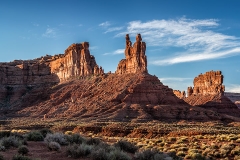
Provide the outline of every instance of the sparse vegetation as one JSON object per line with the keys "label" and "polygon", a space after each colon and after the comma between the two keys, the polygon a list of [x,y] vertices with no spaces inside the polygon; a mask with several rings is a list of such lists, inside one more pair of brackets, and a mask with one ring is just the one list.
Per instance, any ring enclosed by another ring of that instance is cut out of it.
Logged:
{"label": "sparse vegetation", "polygon": [[37,131],[32,131],[26,134],[26,136],[27,140],[30,141],[43,141],[44,139],[43,134],[42,136],[41,132]]}
{"label": "sparse vegetation", "polygon": [[28,146],[23,145],[18,148],[18,153],[22,155],[26,155],[29,151],[30,150],[26,147]]}
{"label": "sparse vegetation", "polygon": [[119,141],[113,145],[121,150],[131,153],[135,153],[138,149],[138,147],[131,143],[127,141],[121,140]]}
{"label": "sparse vegetation", "polygon": [[[211,124],[211,128],[207,125],[199,123],[197,124],[186,124],[182,125],[165,123],[147,123],[146,127],[141,123],[121,123],[117,122],[101,123],[89,123],[83,124],[78,121],[70,122],[63,122],[56,121],[56,124],[51,121],[51,125],[58,125],[52,128],[63,128],[66,126],[79,126],[73,131],[69,131],[69,128],[67,127],[66,132],[63,130],[64,134],[58,130],[54,132],[48,129],[42,129],[38,131],[34,130],[34,131],[19,129],[5,130],[2,133],[2,137],[0,140],[0,151],[11,149],[11,147],[18,147],[24,144],[27,144],[27,141],[34,141],[39,138],[34,137],[45,137],[46,146],[49,150],[62,152],[68,151],[68,156],[75,157],[84,157],[96,160],[108,160],[114,157],[125,157],[125,159],[133,159],[142,159],[146,158],[159,159],[205,159],[239,159],[240,150],[239,146],[240,132],[239,127],[225,126],[222,124]],[[87,132],[82,134],[75,134],[81,132],[81,127],[87,125],[91,126],[88,128],[101,127],[106,132],[119,127],[119,130],[129,130],[136,131],[133,139],[127,137],[133,137],[132,135],[124,137],[110,136],[105,136],[100,133]],[[146,132],[154,131],[153,135],[146,137],[140,132],[144,130]],[[49,123],[48,120],[43,128],[50,128],[47,124]],[[43,126],[42,122],[37,124]],[[105,142],[109,142],[111,144],[103,143]],[[67,147],[63,147],[63,145],[68,145]]]}
{"label": "sparse vegetation", "polygon": [[61,149],[61,147],[59,143],[57,142],[52,141],[47,144],[47,145],[50,151],[60,151]]}
{"label": "sparse vegetation", "polygon": [[20,155],[16,155],[14,156],[13,156],[12,160],[32,160],[32,159],[26,156]]}

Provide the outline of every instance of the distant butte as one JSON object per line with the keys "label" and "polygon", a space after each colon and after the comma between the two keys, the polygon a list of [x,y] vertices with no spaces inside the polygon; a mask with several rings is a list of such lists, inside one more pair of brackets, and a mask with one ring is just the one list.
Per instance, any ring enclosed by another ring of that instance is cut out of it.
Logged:
{"label": "distant butte", "polygon": [[221,71],[210,71],[203,74],[201,74],[194,78],[193,85],[194,83],[194,87],[188,87],[187,90],[187,98],[185,92],[183,91],[174,90],[174,94],[181,99],[182,99],[189,104],[193,106],[198,106],[207,109],[215,111],[222,114],[226,114],[239,117],[240,113],[240,111],[236,105],[228,98],[224,95],[225,87],[223,84],[223,80],[224,76],[223,76]]}

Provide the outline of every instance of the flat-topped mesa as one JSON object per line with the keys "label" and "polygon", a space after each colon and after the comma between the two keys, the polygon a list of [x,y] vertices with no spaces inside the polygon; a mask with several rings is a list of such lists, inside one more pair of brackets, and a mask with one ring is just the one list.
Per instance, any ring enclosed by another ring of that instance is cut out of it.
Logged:
{"label": "flat-topped mesa", "polygon": [[195,95],[215,95],[219,94],[224,95],[225,87],[223,84],[223,76],[221,72],[222,71],[209,71],[204,74],[200,74],[199,76],[194,78],[194,83],[193,81],[194,87],[192,88],[193,87],[188,87],[187,93],[188,91],[188,96]]}
{"label": "flat-topped mesa", "polygon": [[147,58],[145,54],[146,48],[146,43],[141,41],[143,40],[142,39],[140,34],[137,34],[136,38],[136,42],[135,42],[132,47],[132,43],[128,34],[126,34],[126,39],[125,58],[127,59],[122,59],[119,63],[116,72],[117,74],[134,73],[144,73],[142,72],[148,73],[147,68]]}
{"label": "flat-topped mesa", "polygon": [[53,57],[53,60],[50,62],[51,72],[57,74],[61,82],[66,80],[72,77],[81,76],[79,77],[84,77],[90,75],[99,75],[104,73],[103,69],[97,65],[94,55],[90,55],[89,47],[89,43],[87,42],[82,42],[84,43],[79,43],[70,45],[65,51],[65,52],[64,56],[61,56]]}

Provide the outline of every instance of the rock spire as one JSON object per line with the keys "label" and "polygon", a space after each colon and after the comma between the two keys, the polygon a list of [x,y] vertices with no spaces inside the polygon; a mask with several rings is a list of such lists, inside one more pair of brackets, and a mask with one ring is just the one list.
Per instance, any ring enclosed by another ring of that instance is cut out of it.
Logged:
{"label": "rock spire", "polygon": [[128,34],[126,34],[126,40],[125,55],[125,59],[122,59],[119,63],[116,72],[117,74],[134,73],[143,73],[143,72],[147,73],[147,56],[145,55],[146,47],[146,43],[142,41],[141,34],[137,34],[136,38],[136,42],[135,42],[132,47],[132,43]]}

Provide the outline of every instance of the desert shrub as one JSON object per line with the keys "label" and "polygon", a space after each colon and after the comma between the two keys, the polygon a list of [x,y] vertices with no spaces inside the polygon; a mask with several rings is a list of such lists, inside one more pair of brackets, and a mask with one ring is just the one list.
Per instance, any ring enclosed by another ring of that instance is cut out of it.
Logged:
{"label": "desert shrub", "polygon": [[199,153],[193,153],[190,155],[192,160],[205,160],[205,157],[203,156]]}
{"label": "desert shrub", "polygon": [[9,137],[11,132],[10,130],[3,130],[1,131],[0,132],[0,138],[7,137]]}
{"label": "desert shrub", "polygon": [[32,160],[32,159],[26,156],[20,155],[16,155],[12,157],[12,160]]}
{"label": "desert shrub", "polygon": [[63,134],[70,135],[75,134],[71,131],[67,131]]}
{"label": "desert shrub", "polygon": [[3,156],[3,155],[0,154],[0,160],[5,160]]}
{"label": "desert shrub", "polygon": [[238,146],[237,146],[231,151],[231,155],[240,155],[240,147]]}
{"label": "desert shrub", "polygon": [[57,151],[61,150],[61,147],[59,143],[57,142],[52,141],[48,143],[48,149],[51,151]]}
{"label": "desert shrub", "polygon": [[116,149],[112,151],[108,154],[108,160],[131,160],[131,157],[127,154],[124,152],[117,149]]}
{"label": "desert shrub", "polygon": [[86,139],[79,134],[73,134],[71,135],[65,135],[67,140],[70,144],[76,143],[77,144],[81,144],[87,141],[86,140]]}
{"label": "desert shrub", "polygon": [[97,145],[101,143],[101,140],[97,138],[90,138],[86,140],[86,144],[91,145]]}
{"label": "desert shrub", "polygon": [[156,154],[158,154],[158,152],[159,151],[155,150],[148,149],[143,151],[137,152],[136,152],[134,156],[134,160],[149,160],[153,159]]}
{"label": "desert shrub", "polygon": [[186,154],[182,151],[180,151],[175,154],[178,156],[184,157]]}
{"label": "desert shrub", "polygon": [[118,148],[119,148],[124,151],[131,153],[135,153],[138,149],[138,147],[131,143],[127,141],[121,140],[114,144],[114,146]]}
{"label": "desert shrub", "polygon": [[50,129],[46,128],[44,128],[38,131],[43,135],[44,139],[48,133],[53,133]]}
{"label": "desert shrub", "polygon": [[67,155],[72,157],[74,158],[78,158],[88,156],[91,152],[92,146],[90,145],[84,144],[85,143],[81,144],[74,144],[67,147]]}
{"label": "desert shrub", "polygon": [[106,152],[106,150],[102,148],[100,148],[96,150],[94,149],[92,150],[91,157],[93,160],[108,160],[108,152]]}
{"label": "desert shrub", "polygon": [[240,159],[240,155],[236,155],[235,157],[234,155],[234,160],[239,160]]}
{"label": "desert shrub", "polygon": [[188,148],[186,147],[180,147],[176,150],[179,151],[188,151]]}
{"label": "desert shrub", "polygon": [[29,132],[29,133],[25,135],[28,141],[43,141],[44,139],[43,135],[38,131],[33,131]]}
{"label": "desert shrub", "polygon": [[5,146],[0,145],[0,151],[5,151],[6,150]]}
{"label": "desert shrub", "polygon": [[0,141],[0,146],[4,146],[5,149],[9,149],[11,147],[17,147],[21,145],[22,143],[22,141],[18,138],[14,136],[9,136],[11,137],[3,137]]}
{"label": "desert shrub", "polygon": [[240,139],[239,137],[236,141],[236,143],[240,143]]}
{"label": "desert shrub", "polygon": [[176,137],[168,137],[168,141],[172,142],[176,141]]}
{"label": "desert shrub", "polygon": [[48,133],[44,139],[44,141],[48,143],[49,144],[51,142],[56,142],[60,144],[61,145],[67,145],[68,143],[66,136],[62,133],[53,133],[55,134]]}
{"label": "desert shrub", "polygon": [[30,150],[26,147],[28,146],[23,145],[18,148],[18,153],[22,155],[26,155],[29,151]]}

